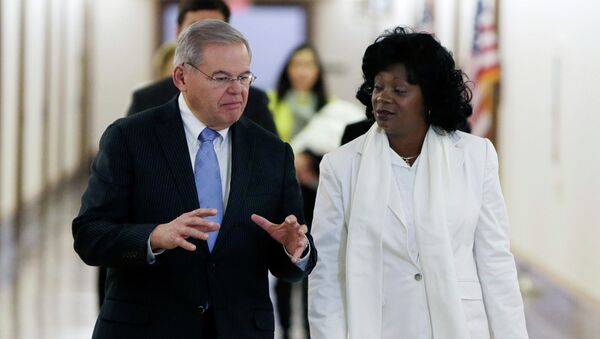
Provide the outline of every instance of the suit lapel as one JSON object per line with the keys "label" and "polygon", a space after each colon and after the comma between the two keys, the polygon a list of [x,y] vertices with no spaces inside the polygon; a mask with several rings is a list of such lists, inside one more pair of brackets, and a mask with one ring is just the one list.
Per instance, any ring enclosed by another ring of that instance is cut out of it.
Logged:
{"label": "suit lapel", "polygon": [[449,230],[452,232],[456,227],[460,227],[463,223],[466,217],[467,207],[470,203],[470,196],[468,193],[470,190],[469,178],[464,166],[465,159],[464,148],[464,140],[459,133],[453,133],[449,135],[451,142],[449,149],[449,167],[451,179],[447,187],[449,191],[445,193],[449,197],[446,203],[446,214]]}
{"label": "suit lapel", "polygon": [[[173,99],[165,106],[164,111],[160,116],[159,121],[155,128],[157,138],[169,167],[175,185],[182,198],[184,208],[184,212],[189,212],[199,207],[193,172],[192,168],[183,124],[177,103],[177,99]],[[203,248],[208,252],[208,248],[205,241],[192,241],[197,245]]]}
{"label": "suit lapel", "polygon": [[452,175],[458,175],[462,172],[459,171],[463,164],[464,160],[464,151],[462,143],[462,138],[459,133],[451,133],[448,137],[451,139],[453,147],[450,147],[449,152],[450,152],[449,156],[450,168]]}
{"label": "suit lapel", "polygon": [[232,148],[232,156],[230,189],[227,206],[224,215],[219,233],[214,247],[212,253],[219,251],[228,234],[234,226],[234,223],[245,199],[250,179],[252,175],[253,168],[251,159],[252,159],[254,150],[252,138],[248,137],[247,127],[243,118],[231,126]]}
{"label": "suit lapel", "polygon": [[[184,128],[176,97],[165,106],[165,111],[158,120],[160,120],[155,129],[158,139],[170,169],[176,187],[182,198],[184,208],[186,212],[199,208],[198,198],[195,183],[194,176],[189,154]],[[202,248],[205,253],[209,253],[206,241],[191,239],[193,243]]]}
{"label": "suit lapel", "polygon": [[407,227],[407,223],[406,216],[403,204],[403,200],[400,193],[393,170],[392,171],[392,176],[390,186],[388,202],[388,208],[392,211],[394,216],[399,220],[401,225],[406,229]]}

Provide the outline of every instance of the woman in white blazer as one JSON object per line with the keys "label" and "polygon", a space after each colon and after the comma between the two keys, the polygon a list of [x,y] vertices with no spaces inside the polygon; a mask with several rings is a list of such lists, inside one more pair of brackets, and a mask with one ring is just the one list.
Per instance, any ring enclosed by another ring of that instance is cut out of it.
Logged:
{"label": "woman in white blazer", "polygon": [[497,155],[491,141],[462,132],[472,111],[470,104],[471,94],[463,79],[463,71],[456,69],[451,54],[428,33],[416,33],[400,27],[382,34],[364,53],[362,68],[365,80],[356,96],[376,118],[376,122],[366,134],[326,155],[321,164],[319,185],[312,229],[315,245],[319,250],[318,264],[309,278],[309,316],[312,339],[372,338],[397,339],[528,339],[514,260],[509,247],[507,214],[499,183]]}

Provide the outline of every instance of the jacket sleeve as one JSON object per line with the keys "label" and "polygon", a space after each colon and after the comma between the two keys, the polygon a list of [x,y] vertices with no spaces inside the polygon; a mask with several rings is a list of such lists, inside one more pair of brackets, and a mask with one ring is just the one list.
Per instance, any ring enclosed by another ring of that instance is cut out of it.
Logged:
{"label": "jacket sleeve", "polygon": [[99,151],[93,162],[87,188],[82,198],[82,204],[78,216],[73,220],[72,227],[75,250],[86,264],[90,265],[110,267],[147,265],[147,241],[156,224],[134,224],[128,223],[129,219],[130,206],[132,199],[132,168],[131,161],[120,126],[116,122],[107,128],[101,139]]}
{"label": "jacket sleeve", "polygon": [[478,273],[482,288],[483,298],[492,337],[498,339],[528,339],[522,299],[519,287],[514,259],[510,250],[508,231],[508,216],[499,181],[497,153],[490,141],[486,139],[486,161],[483,186],[483,194],[481,210],[475,234],[474,250]]}
{"label": "jacket sleeve", "polygon": [[[285,148],[286,155],[283,168],[284,176],[282,191],[278,212],[278,220],[272,222],[281,222],[290,214],[294,214],[298,219],[299,223],[304,223],[304,216],[302,210],[302,197],[299,186],[295,174],[293,153],[290,146],[286,143]],[[317,251],[311,235],[307,233],[310,249],[310,255],[304,270],[300,269],[297,265],[291,262],[290,257],[286,254],[282,245],[275,241],[270,242],[271,246],[270,250],[271,254],[269,268],[272,274],[281,279],[291,282],[298,282],[304,279],[312,270],[316,264],[317,260]]]}
{"label": "jacket sleeve", "polygon": [[315,207],[312,231],[315,245],[319,250],[319,258],[316,266],[309,278],[308,303],[309,308],[308,315],[310,324],[311,338],[316,339],[347,339],[346,290],[345,280],[346,276],[345,264],[347,235],[347,227],[345,223],[341,184],[332,167],[327,154],[323,159],[320,166],[320,178]]}

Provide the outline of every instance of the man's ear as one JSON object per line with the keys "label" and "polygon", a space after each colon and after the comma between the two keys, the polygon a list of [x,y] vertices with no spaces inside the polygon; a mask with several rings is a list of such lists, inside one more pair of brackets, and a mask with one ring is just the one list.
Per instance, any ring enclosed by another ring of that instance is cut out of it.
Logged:
{"label": "man's ear", "polygon": [[184,92],[186,88],[186,84],[183,66],[184,65],[180,64],[173,69],[172,78],[175,85],[181,92]]}

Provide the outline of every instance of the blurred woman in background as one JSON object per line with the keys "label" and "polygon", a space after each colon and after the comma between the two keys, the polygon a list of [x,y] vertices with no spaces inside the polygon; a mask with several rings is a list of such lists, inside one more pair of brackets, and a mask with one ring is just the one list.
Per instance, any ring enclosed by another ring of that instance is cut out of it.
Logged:
{"label": "blurred woman in background", "polygon": [[[294,49],[286,61],[278,79],[276,90],[268,93],[269,101],[269,109],[273,112],[273,116],[278,133],[283,141],[290,142],[328,102],[323,76],[322,67],[315,49],[307,43],[303,43]],[[295,154],[297,176],[301,186],[304,200],[305,223],[310,227],[316,194],[316,186],[318,182],[318,165],[321,157],[307,150]],[[278,279],[275,286],[277,308],[284,339],[289,338],[289,331],[291,323],[291,301],[292,284]],[[308,335],[307,304],[307,280],[302,283],[303,323]]]}
{"label": "blurred woman in background", "polygon": [[326,91],[321,63],[316,51],[311,45],[304,43],[292,50],[278,79],[276,90],[268,93],[269,99],[269,107],[273,114],[278,133],[283,141],[289,142],[298,132],[307,125],[310,120],[329,100]]}

